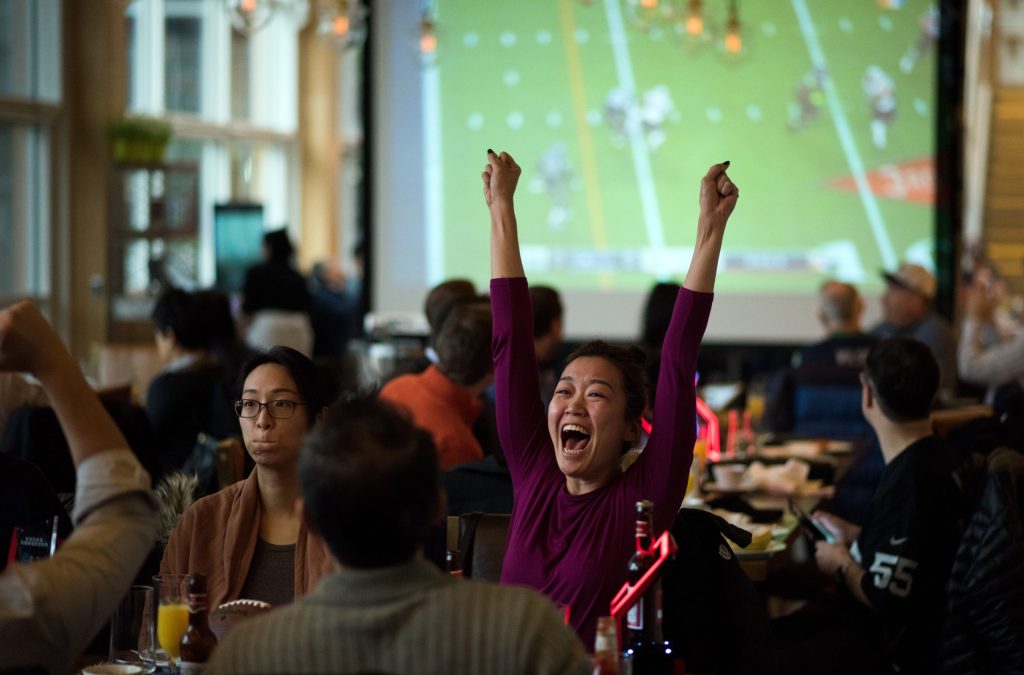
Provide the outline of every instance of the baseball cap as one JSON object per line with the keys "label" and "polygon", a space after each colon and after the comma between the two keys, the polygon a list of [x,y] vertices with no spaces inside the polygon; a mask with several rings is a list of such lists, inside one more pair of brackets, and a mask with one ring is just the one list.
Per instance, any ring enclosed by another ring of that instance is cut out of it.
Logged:
{"label": "baseball cap", "polygon": [[935,296],[936,284],[934,276],[922,266],[916,264],[903,262],[895,272],[883,272],[883,277],[890,283],[922,296],[928,300],[933,300]]}

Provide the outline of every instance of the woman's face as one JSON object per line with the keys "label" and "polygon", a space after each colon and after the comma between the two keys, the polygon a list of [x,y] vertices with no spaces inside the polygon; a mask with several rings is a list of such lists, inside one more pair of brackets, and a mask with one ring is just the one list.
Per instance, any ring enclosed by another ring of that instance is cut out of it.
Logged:
{"label": "woman's face", "polygon": [[575,359],[567,365],[556,387],[548,411],[548,425],[559,468],[566,477],[569,491],[574,494],[580,494],[598,489],[612,480],[619,472],[619,463],[624,442],[632,443],[639,435],[639,422],[625,420],[626,399],[623,377],[617,366],[602,357],[586,356]]}
{"label": "woman's face", "polygon": [[[286,419],[272,417],[267,406],[262,406],[257,417],[239,419],[244,442],[248,452],[257,465],[272,468],[293,469],[297,463],[304,435],[308,429],[308,412],[303,405],[297,405],[291,417]],[[286,368],[278,364],[263,364],[254,369],[247,377],[244,384],[241,398],[266,403],[273,401],[289,401],[294,403],[305,404],[292,377]]]}

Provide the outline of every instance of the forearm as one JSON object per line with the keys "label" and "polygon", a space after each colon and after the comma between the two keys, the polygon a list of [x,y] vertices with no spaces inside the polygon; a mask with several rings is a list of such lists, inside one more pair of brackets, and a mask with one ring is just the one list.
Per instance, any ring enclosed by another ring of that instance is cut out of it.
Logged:
{"label": "forearm", "polygon": [[864,569],[851,560],[846,566],[840,568],[840,572],[843,582],[855,599],[871,609],[872,604],[865,594],[862,587],[862,580],[865,574]]}
{"label": "forearm", "polygon": [[687,289],[694,291],[710,293],[714,291],[714,287],[723,239],[724,231],[720,228],[712,228],[709,223],[702,220],[698,225],[698,233],[691,260],[683,285]]}
{"label": "forearm", "polygon": [[517,224],[513,203],[495,205],[490,209],[491,219],[491,278],[508,278],[525,277],[525,273],[522,263],[519,246]]}

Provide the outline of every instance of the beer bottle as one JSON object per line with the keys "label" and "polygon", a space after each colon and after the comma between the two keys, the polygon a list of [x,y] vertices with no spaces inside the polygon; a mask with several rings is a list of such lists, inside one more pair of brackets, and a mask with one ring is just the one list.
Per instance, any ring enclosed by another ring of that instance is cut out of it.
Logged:
{"label": "beer bottle", "polygon": [[609,616],[598,617],[594,654],[594,664],[592,675],[619,675],[620,671],[616,624],[614,618]]}
{"label": "beer bottle", "polygon": [[[622,675],[674,675],[677,671],[682,673],[682,662],[675,659],[671,645],[664,639],[662,628],[662,591],[660,570],[636,605],[627,613],[626,636],[622,658]],[[653,503],[646,500],[636,502],[636,539],[637,549],[627,565],[630,584],[636,584],[640,579],[654,564],[656,559],[650,549],[653,535]]]}
{"label": "beer bottle", "polygon": [[[653,503],[648,500],[636,501],[635,535],[636,549],[627,565],[627,577],[630,585],[636,585],[654,562],[654,558],[650,551],[652,541],[653,513]],[[649,614],[656,609],[647,599],[647,593],[628,611],[625,623],[624,647],[628,648],[639,640],[646,624],[650,623]]]}
{"label": "beer bottle", "polygon": [[207,597],[207,583],[205,574],[195,574],[187,576],[188,600],[190,612],[188,626],[180,642],[180,653],[179,674],[184,675],[197,675],[201,674],[217,643],[216,637],[209,627]]}

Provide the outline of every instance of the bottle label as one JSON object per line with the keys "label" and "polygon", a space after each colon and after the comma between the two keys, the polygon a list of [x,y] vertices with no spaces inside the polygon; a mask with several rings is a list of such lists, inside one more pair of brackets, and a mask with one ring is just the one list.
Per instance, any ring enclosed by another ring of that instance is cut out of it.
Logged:
{"label": "bottle label", "polygon": [[644,601],[642,597],[634,606],[629,609],[626,619],[627,627],[632,630],[642,630],[644,626],[643,615]]}
{"label": "bottle label", "polygon": [[182,660],[178,662],[178,671],[180,675],[201,675],[206,667],[205,663],[190,662]]}

